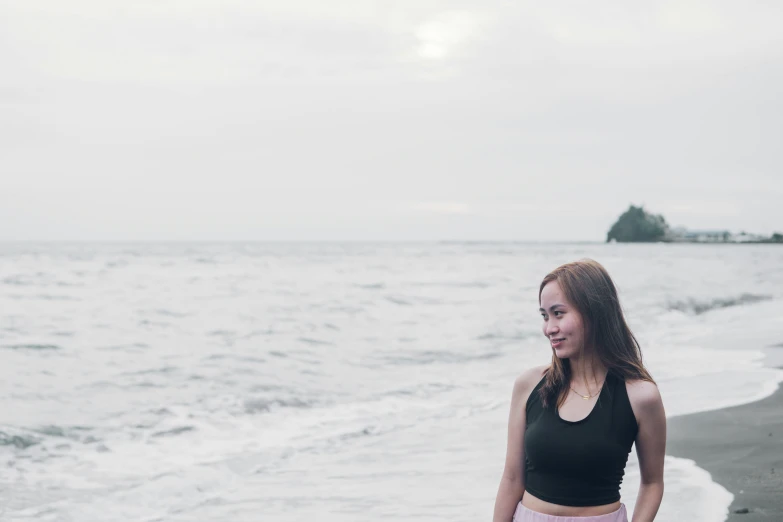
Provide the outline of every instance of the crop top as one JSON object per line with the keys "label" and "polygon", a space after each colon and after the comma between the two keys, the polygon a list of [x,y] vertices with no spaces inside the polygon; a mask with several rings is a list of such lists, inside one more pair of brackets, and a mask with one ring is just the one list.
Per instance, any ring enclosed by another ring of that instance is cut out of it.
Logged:
{"label": "crop top", "polygon": [[573,422],[561,419],[555,403],[543,408],[539,392],[546,378],[541,379],[529,396],[526,406],[526,424],[524,440],[525,468],[525,489],[544,501],[567,506],[593,506],[609,504],[620,500],[620,488],[629,454],[638,431],[638,425],[629,400],[624,380],[620,377],[609,371],[592,411],[584,419]]}

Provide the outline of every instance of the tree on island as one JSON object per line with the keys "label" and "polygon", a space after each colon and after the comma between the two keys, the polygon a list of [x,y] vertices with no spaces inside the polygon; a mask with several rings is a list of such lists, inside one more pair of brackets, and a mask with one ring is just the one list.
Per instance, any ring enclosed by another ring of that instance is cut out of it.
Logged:
{"label": "tree on island", "polygon": [[608,232],[606,241],[609,242],[613,240],[619,242],[650,242],[663,241],[667,240],[670,234],[669,227],[662,215],[656,215],[646,212],[643,207],[638,207],[631,205],[627,211],[621,215]]}

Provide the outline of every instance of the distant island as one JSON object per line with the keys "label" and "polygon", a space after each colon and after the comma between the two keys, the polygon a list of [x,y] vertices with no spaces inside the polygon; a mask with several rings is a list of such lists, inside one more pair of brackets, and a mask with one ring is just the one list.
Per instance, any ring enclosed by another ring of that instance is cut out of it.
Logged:
{"label": "distant island", "polygon": [[622,214],[609,230],[606,242],[664,242],[697,243],[783,243],[783,234],[777,232],[768,237],[756,234],[750,234],[746,232],[733,233],[727,230],[689,230],[683,227],[671,228],[662,215],[657,215],[649,213],[642,207],[631,205],[627,211]]}

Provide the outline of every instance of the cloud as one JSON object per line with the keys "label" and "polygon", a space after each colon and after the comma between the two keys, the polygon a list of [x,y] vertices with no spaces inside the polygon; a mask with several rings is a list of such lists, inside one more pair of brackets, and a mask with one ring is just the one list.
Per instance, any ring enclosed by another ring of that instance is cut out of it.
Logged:
{"label": "cloud", "polygon": [[468,12],[453,11],[438,14],[435,18],[420,25],[415,32],[418,43],[416,51],[419,57],[430,60],[439,60],[447,57],[478,35],[480,25],[477,16]]}
{"label": "cloud", "polygon": [[[210,237],[230,236],[236,223],[247,223],[246,238],[282,237],[291,229],[306,237],[327,237],[330,218],[344,224],[331,231],[371,238],[393,230],[395,237],[483,237],[574,239],[603,238],[607,226],[633,201],[692,226],[738,228],[761,232],[783,219],[780,142],[783,39],[779,30],[782,6],[774,3],[682,0],[634,6],[607,2],[534,2],[431,0],[389,2],[300,0],[280,1],[143,0],[122,5],[95,0],[0,2],[0,61],[5,65],[0,95],[0,237],[60,238],[121,235],[166,237],[181,229],[196,239],[203,224],[211,224]],[[252,236],[258,222],[268,227]],[[41,223],[61,223],[55,231]]]}
{"label": "cloud", "polygon": [[412,210],[426,213],[446,215],[470,215],[475,213],[471,206],[465,203],[444,201],[431,201],[427,202],[420,202],[412,203],[408,205]]}
{"label": "cloud", "polygon": [[676,215],[680,218],[691,216],[736,217],[740,216],[742,212],[741,205],[734,201],[729,200],[719,201],[708,201],[696,199],[691,200],[671,201],[662,203],[657,209],[650,209],[656,213],[660,213],[664,215]]}

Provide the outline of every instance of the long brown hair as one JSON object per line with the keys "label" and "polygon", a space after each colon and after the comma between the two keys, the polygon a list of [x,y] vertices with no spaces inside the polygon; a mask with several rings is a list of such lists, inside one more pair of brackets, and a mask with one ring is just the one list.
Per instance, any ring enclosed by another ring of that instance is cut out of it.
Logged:
{"label": "long brown hair", "polygon": [[[628,326],[619,302],[616,288],[607,271],[601,264],[591,259],[583,259],[562,265],[551,272],[543,279],[539,291],[539,304],[543,289],[550,282],[557,281],[566,298],[577,310],[583,318],[585,347],[589,346],[603,365],[617,376],[625,380],[643,380],[655,382],[643,364],[640,345]],[[569,392],[572,371],[569,359],[559,359],[553,351],[552,362],[545,375],[545,381],[539,391],[544,406],[556,401],[558,406],[564,402]]]}

